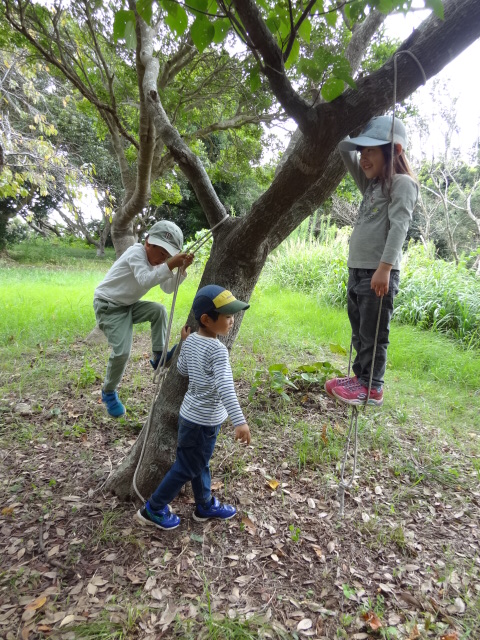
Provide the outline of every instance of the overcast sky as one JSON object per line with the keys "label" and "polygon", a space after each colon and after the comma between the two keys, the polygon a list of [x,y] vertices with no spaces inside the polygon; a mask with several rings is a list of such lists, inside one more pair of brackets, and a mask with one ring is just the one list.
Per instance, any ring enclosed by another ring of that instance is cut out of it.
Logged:
{"label": "overcast sky", "polygon": [[[477,41],[445,67],[439,74],[427,82],[426,86],[419,88],[411,98],[418,106],[422,116],[427,117],[434,114],[442,101],[438,100],[432,101],[431,93],[435,80],[447,83],[449,97],[458,97],[456,105],[457,121],[460,130],[458,135],[454,136],[453,144],[465,151],[473,146],[480,134],[480,86],[478,82],[478,66],[480,62],[480,41]],[[386,22],[388,33],[403,40],[411,33],[413,29],[429,15],[429,11],[416,11],[405,16],[399,15],[389,17]],[[431,140],[431,144],[437,151],[442,147],[443,137],[439,131]],[[415,150],[412,146],[411,152],[415,155]],[[443,102],[448,104],[448,96]]]}

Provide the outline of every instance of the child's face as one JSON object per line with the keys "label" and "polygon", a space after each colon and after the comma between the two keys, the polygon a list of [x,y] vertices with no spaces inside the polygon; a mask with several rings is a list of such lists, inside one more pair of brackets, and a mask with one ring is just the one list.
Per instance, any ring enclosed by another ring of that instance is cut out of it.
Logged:
{"label": "child's face", "polygon": [[167,261],[171,256],[166,250],[161,247],[157,245],[150,244],[147,239],[145,242],[145,248],[147,256],[148,262],[153,266],[157,266]]}
{"label": "child's face", "polygon": [[234,315],[226,315],[220,314],[215,321],[210,318],[206,315],[205,321],[202,316],[202,321],[207,327],[211,334],[226,336],[234,326]]}
{"label": "child's face", "polygon": [[375,147],[363,147],[361,150],[360,161],[360,165],[366,176],[370,180],[378,177],[382,175],[385,163],[385,160],[382,149],[379,145]]}

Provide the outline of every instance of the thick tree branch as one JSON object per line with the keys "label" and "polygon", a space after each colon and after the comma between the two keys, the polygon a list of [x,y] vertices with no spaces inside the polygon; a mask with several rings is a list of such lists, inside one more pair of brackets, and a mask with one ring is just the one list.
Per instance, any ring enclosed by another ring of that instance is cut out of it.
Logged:
{"label": "thick tree branch", "polygon": [[263,20],[259,10],[254,0],[234,0],[233,4],[240,18],[257,53],[260,53],[263,63],[262,70],[268,79],[272,90],[289,117],[293,118],[303,133],[310,131],[316,126],[315,114],[311,111],[311,106],[295,91],[286,75],[284,67],[283,54]]}
{"label": "thick tree branch", "polygon": [[225,209],[216,194],[209,178],[199,158],[191,151],[178,132],[171,124],[162,106],[157,89],[157,83],[159,68],[158,60],[153,57],[153,39],[147,34],[150,29],[140,18],[138,22],[142,35],[142,47],[140,56],[145,69],[143,84],[143,91],[149,115],[155,126],[156,132],[163,142],[191,184],[211,226],[213,226],[227,215]]}

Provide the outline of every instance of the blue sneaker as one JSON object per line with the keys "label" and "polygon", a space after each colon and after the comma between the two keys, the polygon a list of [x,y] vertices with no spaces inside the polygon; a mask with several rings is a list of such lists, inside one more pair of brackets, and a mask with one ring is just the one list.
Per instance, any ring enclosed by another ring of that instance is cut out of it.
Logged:
{"label": "blue sneaker", "polygon": [[[150,363],[154,370],[157,370],[158,367],[163,354],[163,352],[162,352],[155,355],[154,358],[150,359]],[[169,364],[172,358],[176,348],[179,344],[175,344],[167,353],[167,355],[165,365],[166,366]]]}
{"label": "blue sneaker", "polygon": [[153,510],[148,501],[147,501],[145,505],[137,511],[136,516],[137,521],[143,526],[147,525],[156,527],[163,530],[173,529],[179,526],[180,522],[180,518],[175,514],[171,512],[168,505],[158,511]]}
{"label": "blue sneaker", "polygon": [[119,399],[116,391],[106,392],[102,389],[102,401],[106,406],[108,414],[112,417],[117,418],[125,415],[126,411],[124,406]]}
{"label": "blue sneaker", "polygon": [[193,519],[197,521],[205,521],[212,518],[226,520],[235,516],[237,512],[236,508],[231,505],[220,503],[218,499],[214,497],[210,506],[206,508],[199,504],[196,505],[196,508],[193,514]]}

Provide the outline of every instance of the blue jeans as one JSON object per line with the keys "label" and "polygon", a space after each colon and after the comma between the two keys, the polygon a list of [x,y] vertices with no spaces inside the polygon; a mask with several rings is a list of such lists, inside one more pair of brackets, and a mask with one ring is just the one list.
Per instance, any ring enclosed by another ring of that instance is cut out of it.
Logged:
{"label": "blue jeans", "polygon": [[154,510],[160,510],[172,501],[178,494],[183,486],[189,481],[191,482],[196,504],[208,507],[211,501],[211,479],[209,463],[212,456],[221,424],[214,426],[204,426],[188,421],[179,415],[178,424],[178,433],[176,460],[148,501]]}
{"label": "blue jeans", "polygon": [[[356,355],[352,368],[354,373],[362,384],[368,387],[372,365],[374,347],[380,300],[370,286],[375,269],[354,269],[350,268],[347,289],[347,304],[348,314],[352,330],[352,340]],[[381,388],[384,382],[384,376],[386,365],[387,348],[389,343],[389,336],[390,322],[393,312],[393,302],[399,288],[399,270],[392,270],[390,276],[389,291],[383,298],[375,358],[373,365],[372,387]]]}

